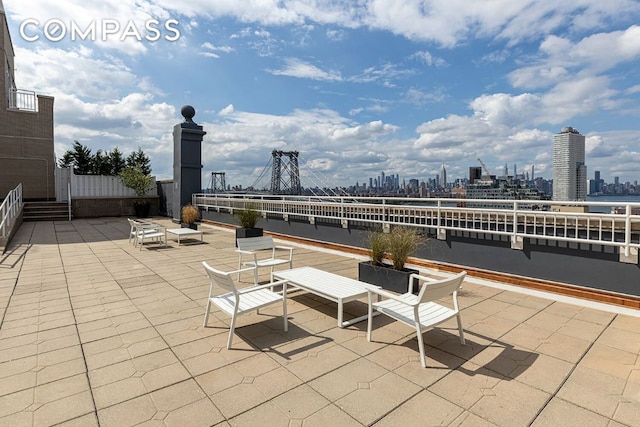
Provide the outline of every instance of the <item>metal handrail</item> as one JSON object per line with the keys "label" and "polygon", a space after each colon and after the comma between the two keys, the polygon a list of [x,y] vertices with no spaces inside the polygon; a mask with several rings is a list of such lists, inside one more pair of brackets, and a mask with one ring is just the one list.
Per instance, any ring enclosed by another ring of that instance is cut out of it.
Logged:
{"label": "metal handrail", "polygon": [[[398,198],[307,196],[236,195],[222,194],[194,194],[192,203],[206,210],[211,209],[229,212],[252,205],[263,214],[312,221],[319,219],[341,223],[343,227],[349,224],[390,226],[399,225],[418,227],[436,235],[440,239],[446,238],[446,232],[471,232],[510,237],[512,249],[523,249],[521,242],[526,238],[593,244],[618,247],[625,257],[640,249],[640,203],[600,202],[567,202],[540,200],[492,200],[433,198]],[[484,208],[471,207],[474,203],[500,206],[495,208]],[[591,212],[596,208],[608,208],[609,212]]]}
{"label": "metal handrail", "polygon": [[71,221],[72,219],[72,210],[71,191],[71,184],[69,181],[68,186],[68,220]]}
{"label": "metal handrail", "polygon": [[12,224],[16,216],[18,215],[20,207],[22,204],[22,185],[20,182],[15,189],[9,191],[6,197],[0,206],[0,215],[2,219],[0,223],[0,237],[5,239],[8,235],[7,228]]}

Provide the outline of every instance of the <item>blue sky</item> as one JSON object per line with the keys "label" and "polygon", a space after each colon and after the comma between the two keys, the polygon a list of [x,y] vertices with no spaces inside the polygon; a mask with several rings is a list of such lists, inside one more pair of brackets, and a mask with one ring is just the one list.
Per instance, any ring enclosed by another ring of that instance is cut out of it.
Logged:
{"label": "blue sky", "polygon": [[[536,176],[552,177],[552,136],[565,126],[573,126],[587,137],[586,160],[589,178],[598,169],[606,181],[640,181],[640,2],[631,0],[519,1],[413,0],[303,1],[249,0],[135,1],[108,0],[96,1],[3,0],[14,45],[17,87],[55,96],[55,145],[59,157],[77,140],[94,150],[108,151],[118,146],[125,154],[140,147],[151,157],[153,172],[159,179],[172,177],[172,128],[181,121],[180,108],[187,103],[197,108],[194,120],[207,130],[203,146],[203,186],[207,185],[211,171],[225,171],[227,184],[254,185],[274,150],[299,151],[303,186],[317,184],[318,176],[335,185],[362,183],[382,172],[423,180],[435,177],[444,162],[449,179],[467,176],[469,166],[479,166],[478,157],[497,173],[516,164],[520,173],[535,165]],[[71,40],[72,26],[84,30],[96,24],[96,39]],[[52,18],[68,33],[58,41],[44,30]],[[102,39],[101,26],[115,23],[122,28]],[[160,39],[149,41],[156,34],[145,29],[150,19],[156,19]]]}

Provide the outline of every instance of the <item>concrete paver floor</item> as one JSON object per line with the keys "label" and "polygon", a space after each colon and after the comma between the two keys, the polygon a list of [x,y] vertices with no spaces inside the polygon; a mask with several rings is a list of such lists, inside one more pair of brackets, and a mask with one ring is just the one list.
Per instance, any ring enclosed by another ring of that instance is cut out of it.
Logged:
{"label": "concrete paver floor", "polygon": [[[640,425],[640,318],[478,284],[471,278],[465,282],[460,298],[467,346],[460,345],[455,320],[424,333],[428,368],[421,368],[414,330],[381,316],[375,318],[373,342],[365,340],[366,321],[344,329],[336,328],[336,304],[304,292],[292,293],[288,299],[289,333],[282,332],[281,307],[275,306],[239,318],[232,350],[226,350],[229,318],[214,309],[207,329],[202,324],[209,284],[200,261],[227,270],[238,268],[232,232],[204,225],[204,243],[170,242],[167,248],[150,243],[140,250],[128,243],[129,227],[125,218],[100,218],[65,222],[24,222],[0,263],[0,426],[127,426],[132,425],[221,426],[421,426],[430,425],[481,426]],[[294,266],[309,265],[356,279],[358,262],[354,257],[298,246],[294,251]],[[347,318],[366,314],[366,303],[358,301],[345,306]],[[268,271],[261,271],[261,280],[268,279]],[[240,282],[249,286],[249,273]]]}

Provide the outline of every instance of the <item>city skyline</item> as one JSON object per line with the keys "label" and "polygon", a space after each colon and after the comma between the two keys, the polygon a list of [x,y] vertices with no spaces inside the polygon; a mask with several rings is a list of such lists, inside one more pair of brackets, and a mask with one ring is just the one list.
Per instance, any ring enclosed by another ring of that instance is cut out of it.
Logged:
{"label": "city skyline", "polygon": [[565,126],[577,127],[585,136],[587,164],[606,178],[616,176],[632,182],[640,159],[640,131],[638,124],[640,89],[634,72],[640,60],[640,9],[636,0],[615,0],[604,5],[596,0],[564,4],[541,1],[513,2],[486,1],[467,8],[453,2],[367,0],[360,2],[267,2],[256,8],[245,2],[193,2],[177,5],[165,0],[144,0],[133,3],[110,0],[21,1],[2,0],[15,49],[16,87],[55,97],[55,151],[59,157],[77,140],[95,151],[143,149],[151,158],[154,175],[162,179],[172,177],[172,127],[181,120],[179,109],[187,103],[196,108],[194,120],[205,128],[202,178],[205,183],[211,171],[227,171],[229,181],[250,185],[260,173],[272,150],[300,151],[304,166],[321,172],[337,185],[347,185],[386,168],[406,176],[425,177],[437,175],[443,163],[449,176],[462,176],[479,157],[494,171],[506,163],[550,179],[552,172],[552,136]]}

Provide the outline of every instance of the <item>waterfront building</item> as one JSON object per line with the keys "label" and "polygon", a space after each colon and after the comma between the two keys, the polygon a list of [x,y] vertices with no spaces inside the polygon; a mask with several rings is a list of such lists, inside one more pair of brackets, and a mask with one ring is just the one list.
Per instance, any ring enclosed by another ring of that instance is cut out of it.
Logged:
{"label": "waterfront building", "polygon": [[477,180],[472,184],[468,185],[466,192],[466,199],[483,199],[476,202],[467,202],[465,206],[476,208],[510,208],[511,205],[506,205],[503,203],[495,203],[490,200],[549,200],[550,198],[547,194],[535,188],[531,188],[521,181],[512,177],[500,177],[493,179],[487,179]]}
{"label": "waterfront building", "polygon": [[564,127],[559,134],[554,135],[553,140],[553,200],[562,201],[582,201],[586,200],[587,190],[587,172],[585,162],[585,136],[580,134],[578,130],[571,127]]}

